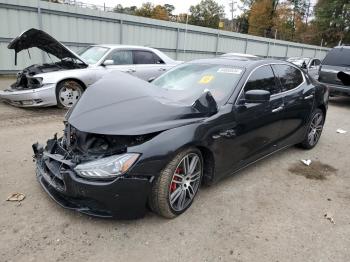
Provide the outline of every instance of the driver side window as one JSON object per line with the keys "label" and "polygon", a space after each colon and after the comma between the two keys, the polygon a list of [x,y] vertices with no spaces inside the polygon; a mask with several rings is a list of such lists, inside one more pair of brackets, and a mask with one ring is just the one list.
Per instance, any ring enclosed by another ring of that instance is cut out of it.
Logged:
{"label": "driver side window", "polygon": [[105,60],[111,60],[113,61],[113,65],[132,65],[133,63],[133,58],[132,51],[128,50],[116,50],[109,54]]}
{"label": "driver side window", "polygon": [[244,93],[250,90],[262,90],[269,91],[271,95],[276,94],[280,92],[280,90],[275,80],[275,76],[272,70],[271,66],[267,65],[258,68],[252,73],[244,88]]}

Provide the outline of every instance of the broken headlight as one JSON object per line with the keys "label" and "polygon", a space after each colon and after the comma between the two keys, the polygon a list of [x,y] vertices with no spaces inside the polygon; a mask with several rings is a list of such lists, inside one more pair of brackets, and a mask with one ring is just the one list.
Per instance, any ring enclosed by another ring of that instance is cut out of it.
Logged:
{"label": "broken headlight", "polygon": [[85,178],[96,179],[104,179],[113,178],[126,173],[129,169],[136,161],[140,155],[135,153],[127,153],[125,154],[112,156],[103,158],[85,163],[77,165],[74,169],[78,175]]}
{"label": "broken headlight", "polygon": [[28,88],[33,89],[38,88],[42,86],[43,78],[37,77],[27,77],[27,82],[28,80],[27,84]]}

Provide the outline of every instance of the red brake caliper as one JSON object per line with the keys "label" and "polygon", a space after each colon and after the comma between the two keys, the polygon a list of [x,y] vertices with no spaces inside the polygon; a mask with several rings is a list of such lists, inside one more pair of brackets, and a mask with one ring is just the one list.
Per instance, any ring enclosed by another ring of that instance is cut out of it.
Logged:
{"label": "red brake caliper", "polygon": [[[176,190],[177,186],[178,185],[174,182],[172,182],[170,186],[170,191],[173,192]],[[181,168],[177,168],[175,172],[177,174],[181,174],[182,170]],[[173,180],[179,181],[180,179],[176,176],[172,178],[174,179]]]}

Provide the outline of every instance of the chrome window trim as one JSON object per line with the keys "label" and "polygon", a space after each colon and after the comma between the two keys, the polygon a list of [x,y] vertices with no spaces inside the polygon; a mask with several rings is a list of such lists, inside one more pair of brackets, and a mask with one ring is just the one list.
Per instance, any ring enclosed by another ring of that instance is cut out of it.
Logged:
{"label": "chrome window trim", "polygon": [[[303,82],[296,87],[290,90],[285,91],[280,93],[271,95],[271,97],[273,97],[285,94],[293,91],[299,88],[306,82],[306,79],[304,73],[301,69],[296,66],[292,64],[282,63],[266,63],[268,64],[263,64],[258,66],[252,70],[249,74],[242,87],[238,95],[234,104],[237,105],[238,105],[239,98],[240,98],[245,87],[249,79],[254,72],[259,68],[263,67],[263,66],[282,65],[290,66],[296,68],[301,74],[303,78]],[[272,67],[271,68],[271,69],[275,75],[275,73]],[[276,76],[275,76],[275,77],[279,78]]]}

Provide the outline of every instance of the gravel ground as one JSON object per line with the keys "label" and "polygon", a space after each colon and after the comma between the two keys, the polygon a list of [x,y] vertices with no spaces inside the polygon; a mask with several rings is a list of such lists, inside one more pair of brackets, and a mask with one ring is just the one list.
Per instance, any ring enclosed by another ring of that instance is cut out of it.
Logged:
{"label": "gravel ground", "polygon": [[[167,220],[150,213],[143,219],[131,221],[96,219],[61,208],[46,195],[36,181],[32,159],[31,143],[38,141],[43,143],[56,132],[61,133],[63,126],[61,122],[65,112],[56,108],[38,109],[19,109],[0,102],[0,211],[0,261],[194,261],[350,261],[350,164],[349,159],[350,137],[350,98],[336,98],[331,101],[325,128],[320,142],[314,150],[306,151],[296,148],[290,148],[258,163],[231,177],[225,179],[211,187],[203,187],[191,208],[184,214],[174,220]],[[20,204],[6,201],[7,196],[15,192],[25,193],[26,197]],[[300,159],[312,159],[315,163],[309,174],[300,163]],[[13,80],[1,79],[0,89],[6,86]],[[348,134],[336,134],[338,128],[348,130]],[[330,219],[323,217],[327,213]]]}

